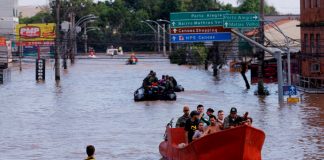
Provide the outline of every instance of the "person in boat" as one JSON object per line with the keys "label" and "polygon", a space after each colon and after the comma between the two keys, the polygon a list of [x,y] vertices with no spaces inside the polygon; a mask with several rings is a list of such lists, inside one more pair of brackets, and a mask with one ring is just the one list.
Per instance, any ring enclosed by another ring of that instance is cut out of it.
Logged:
{"label": "person in boat", "polygon": [[152,86],[152,83],[158,83],[158,77],[157,79],[156,74],[157,73],[153,72],[149,79],[149,84],[150,82]]}
{"label": "person in boat", "polygon": [[192,140],[193,138],[193,142],[194,141],[204,136],[205,135],[204,132],[205,134],[204,129],[204,123],[203,122],[199,122],[198,129],[199,130],[196,130],[194,134]]}
{"label": "person in boat", "polygon": [[246,121],[244,123],[245,125],[252,126],[253,119],[250,117],[248,117]]}
{"label": "person in boat", "polygon": [[147,94],[149,91],[150,86],[151,88],[151,84],[150,80],[154,73],[154,72],[155,71],[151,70],[148,75],[144,78],[142,85],[143,89],[144,87],[144,92]]}
{"label": "person in boat", "polygon": [[183,108],[183,112],[184,114],[180,117],[178,119],[176,123],[176,127],[178,128],[179,127],[185,127],[186,122],[189,118],[190,120],[189,112],[190,114],[190,110],[188,106],[184,106]]}
{"label": "person in boat", "polygon": [[136,63],[138,60],[135,55],[136,54],[132,53],[128,61],[130,62],[128,63]]}
{"label": "person in boat", "polygon": [[225,118],[224,121],[224,129],[234,128],[235,127],[241,124],[242,124],[243,120],[244,121],[243,117],[241,117],[238,115],[237,114],[237,109],[234,107],[232,107],[230,111],[230,115]]}
{"label": "person in boat", "polygon": [[88,145],[86,148],[86,152],[88,156],[85,160],[95,160],[94,154],[95,152],[95,147],[92,145]]}
{"label": "person in boat", "polygon": [[208,120],[210,123],[210,117],[213,116],[215,115],[213,115],[214,111],[212,108],[208,108],[206,112],[206,115],[209,117]]}
{"label": "person in boat", "polygon": [[224,111],[223,110],[219,110],[217,113],[217,116],[216,123],[221,127],[219,128],[223,130],[224,128]]}
{"label": "person in boat", "polygon": [[171,91],[174,89],[174,86],[169,76],[167,74],[166,76],[165,87],[165,91],[168,91],[166,92]]}
{"label": "person in boat", "polygon": [[221,129],[219,125],[218,125],[216,120],[217,118],[213,115],[211,115],[210,118],[210,124],[211,122],[210,126],[208,126],[205,132],[205,136],[206,135],[214,133],[221,131]]}
{"label": "person in boat", "polygon": [[199,122],[199,114],[200,116],[199,112],[198,112],[194,110],[194,111],[191,112],[190,115],[191,118],[187,120],[184,128],[185,132],[185,136],[186,144],[188,144],[192,142],[192,140],[194,133],[198,128]]}
{"label": "person in boat", "polygon": [[168,77],[170,78],[170,80],[174,87],[176,87],[178,85],[176,79],[172,76]]}
{"label": "person in boat", "polygon": [[209,126],[210,125],[209,118],[209,117],[204,114],[204,106],[200,104],[197,106],[197,110],[200,115],[199,116],[199,120],[205,123],[205,126]]}

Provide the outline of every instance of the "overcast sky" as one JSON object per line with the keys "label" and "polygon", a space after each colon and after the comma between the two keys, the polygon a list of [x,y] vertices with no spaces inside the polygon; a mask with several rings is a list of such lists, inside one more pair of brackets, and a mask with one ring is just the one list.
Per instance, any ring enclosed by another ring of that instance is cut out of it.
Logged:
{"label": "overcast sky", "polygon": [[[300,0],[266,0],[267,3],[274,6],[279,12],[285,14],[290,13],[299,14],[300,12]],[[19,5],[43,5],[47,3],[48,3],[49,0],[18,0]],[[232,3],[235,7],[237,4],[237,0],[219,0],[223,2]],[[97,1],[99,0],[94,0]],[[105,0],[100,0],[103,1]]]}

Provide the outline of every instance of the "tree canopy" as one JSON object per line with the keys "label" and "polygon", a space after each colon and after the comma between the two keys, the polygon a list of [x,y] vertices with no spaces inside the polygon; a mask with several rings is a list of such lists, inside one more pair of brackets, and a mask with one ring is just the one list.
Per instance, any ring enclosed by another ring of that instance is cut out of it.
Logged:
{"label": "tree canopy", "polygon": [[[90,31],[89,38],[90,44],[103,49],[110,43],[116,42],[127,43],[127,40],[148,43],[154,43],[153,30],[146,24],[141,22],[149,19],[151,20],[164,19],[169,20],[170,12],[193,11],[227,10],[229,10],[234,13],[245,13],[258,12],[259,8],[259,0],[239,0],[239,7],[234,7],[229,4],[222,3],[217,0],[136,0],[112,0],[94,3],[93,0],[70,0],[62,2],[61,17],[61,21],[65,20],[69,21],[68,13],[73,10],[76,14],[76,21],[87,14],[93,14],[99,17],[96,21],[89,24],[100,28],[100,31]],[[43,11],[30,18],[21,18],[19,23],[32,23],[53,22],[55,21],[54,16],[55,9],[53,8],[47,11]],[[278,14],[274,7],[266,5],[266,14]],[[135,43],[134,46],[138,46]]]}

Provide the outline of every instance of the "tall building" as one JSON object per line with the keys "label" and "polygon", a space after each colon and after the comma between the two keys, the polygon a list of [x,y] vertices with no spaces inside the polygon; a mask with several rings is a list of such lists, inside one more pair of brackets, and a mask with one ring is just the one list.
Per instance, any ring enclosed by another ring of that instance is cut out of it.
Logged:
{"label": "tall building", "polygon": [[300,26],[301,28],[301,40],[302,48],[300,56],[300,66],[301,64],[300,73],[300,87],[304,88],[305,90],[311,92],[324,92],[324,0],[300,0],[301,22]]}

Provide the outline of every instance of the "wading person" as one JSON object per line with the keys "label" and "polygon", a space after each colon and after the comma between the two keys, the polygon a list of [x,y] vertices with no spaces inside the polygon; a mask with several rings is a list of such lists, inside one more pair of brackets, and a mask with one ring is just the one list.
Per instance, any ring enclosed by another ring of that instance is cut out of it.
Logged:
{"label": "wading person", "polygon": [[193,138],[193,141],[198,139],[204,136],[204,123],[203,122],[199,122],[198,129],[199,130],[196,130],[194,134],[192,140]]}
{"label": "wading person", "polygon": [[237,110],[234,106],[232,109],[231,107],[230,114],[230,115],[225,118],[224,121],[224,129],[233,128],[239,125],[243,122],[243,118],[237,115]]}
{"label": "wading person", "polygon": [[199,119],[199,113],[195,110],[191,112],[190,115],[191,118],[186,121],[185,128],[184,128],[185,130],[185,134],[186,142],[188,145],[191,141],[192,143],[192,139],[195,132],[198,128],[199,122],[198,117]]}
{"label": "wading person", "polygon": [[183,109],[183,114],[184,112],[183,116],[179,117],[176,123],[176,127],[184,127],[186,123],[187,120],[190,119],[189,112],[190,114],[190,110],[188,106],[184,106]]}
{"label": "wading person", "polygon": [[214,133],[221,131],[220,127],[217,123],[216,121],[216,117],[212,115],[210,118],[211,125],[207,127],[206,132],[205,130],[205,135],[211,134]]}
{"label": "wading person", "polygon": [[85,160],[95,160],[94,155],[95,151],[95,147],[92,145],[88,145],[86,148],[86,152],[88,156]]}

